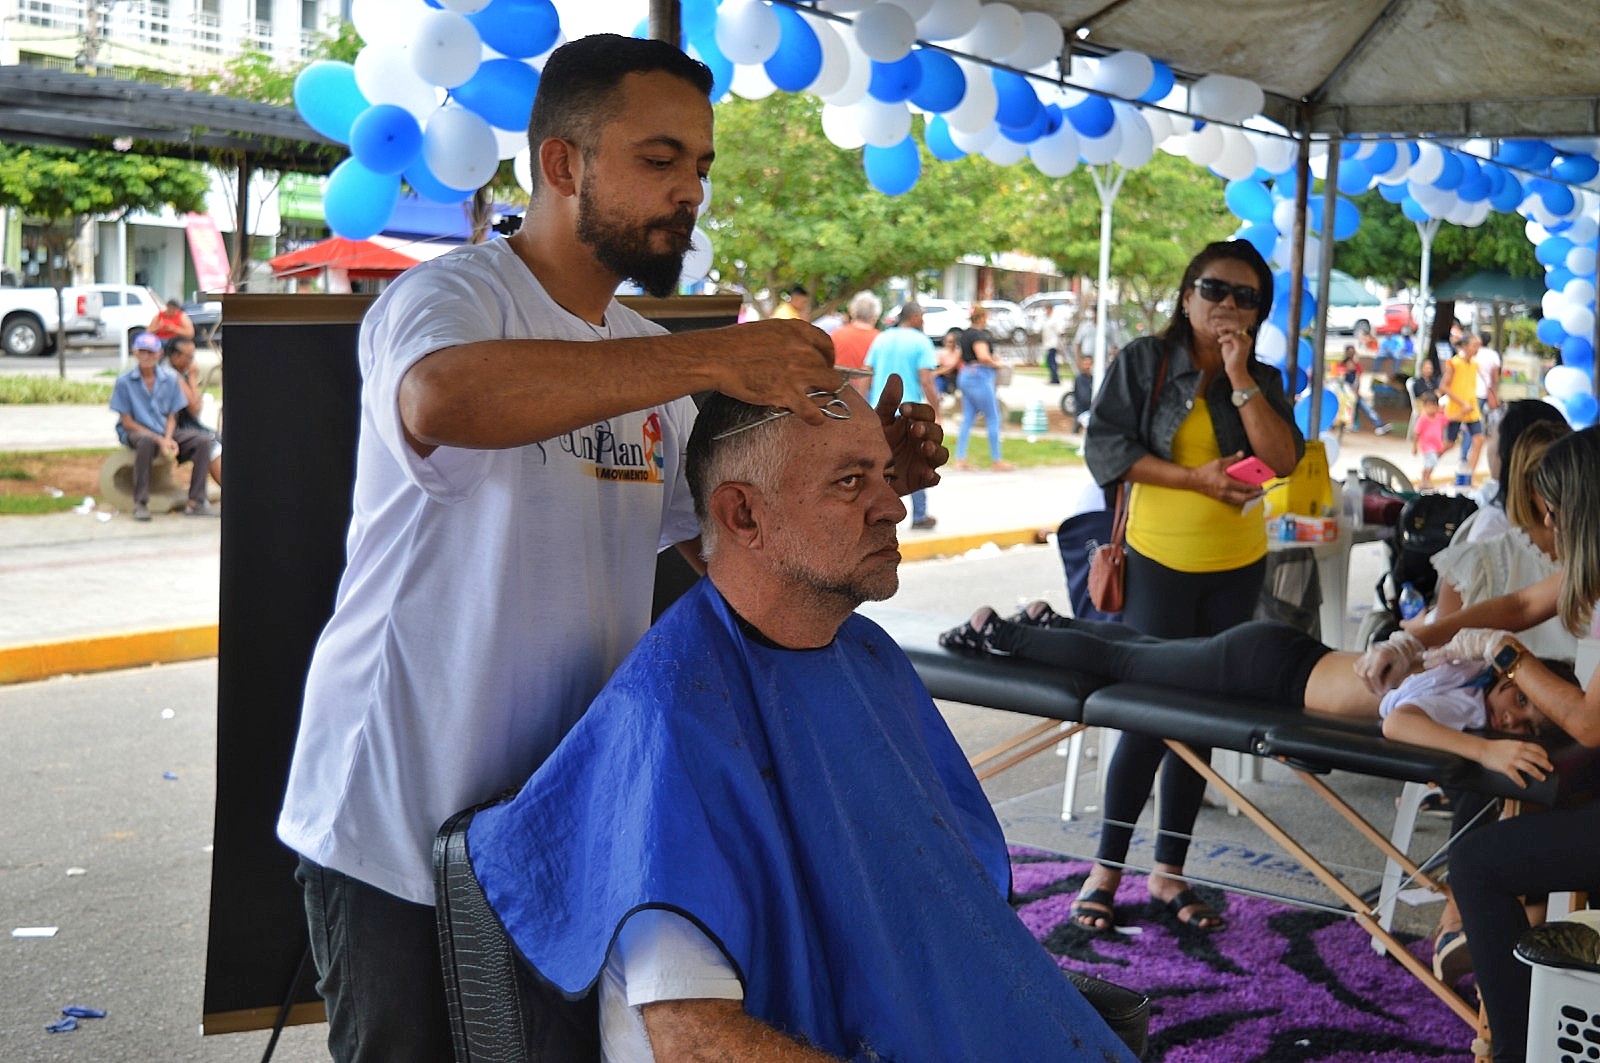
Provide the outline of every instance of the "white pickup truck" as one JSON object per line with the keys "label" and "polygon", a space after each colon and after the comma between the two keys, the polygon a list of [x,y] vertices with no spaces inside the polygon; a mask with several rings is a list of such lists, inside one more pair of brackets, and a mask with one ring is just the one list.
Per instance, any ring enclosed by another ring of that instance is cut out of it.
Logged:
{"label": "white pickup truck", "polygon": [[62,288],[59,312],[56,289],[47,287],[0,287],[0,354],[26,357],[48,354],[54,350],[59,313],[64,312],[66,332],[69,338],[96,337],[102,329],[100,293],[91,289],[70,287]]}

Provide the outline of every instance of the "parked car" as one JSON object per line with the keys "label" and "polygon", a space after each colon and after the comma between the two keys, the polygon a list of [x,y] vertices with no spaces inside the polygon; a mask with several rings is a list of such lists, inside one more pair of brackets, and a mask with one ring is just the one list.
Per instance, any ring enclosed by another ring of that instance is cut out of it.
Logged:
{"label": "parked car", "polygon": [[1035,335],[1042,334],[1045,320],[1056,306],[1065,306],[1068,314],[1068,321],[1074,328],[1078,318],[1079,300],[1077,293],[1068,290],[1040,292],[1024,298],[1019,304],[1024,314],[1029,333]]}
{"label": "parked car", "polygon": [[83,342],[100,334],[103,329],[99,294],[86,288],[63,287],[59,304],[55,288],[49,287],[0,287],[0,350],[9,355],[28,357],[44,355],[54,351],[58,321],[64,316],[64,327],[69,343]]}
{"label": "parked car", "polygon": [[206,301],[186,303],[183,308],[195,326],[197,346],[221,347],[222,303],[219,299]]}
{"label": "parked car", "polygon": [[135,336],[146,330],[149,323],[165,304],[147,286],[106,283],[96,283],[83,287],[100,293],[102,306],[101,315],[106,327],[101,334],[86,342],[117,345],[121,336],[126,335],[130,344]]}
{"label": "parked car", "polygon": [[[928,296],[918,296],[914,299],[924,310],[923,332],[938,343],[951,328],[963,329],[970,328],[969,304]],[[898,306],[885,315],[884,322],[887,327],[898,323],[901,307]]]}
{"label": "parked car", "polygon": [[1392,302],[1384,305],[1383,320],[1374,328],[1377,335],[1390,335],[1406,333],[1414,335],[1419,327],[1412,304],[1405,302]]}
{"label": "parked car", "polygon": [[1026,346],[1030,332],[1035,331],[1029,328],[1027,318],[1021,306],[1014,302],[999,300],[984,300],[979,302],[989,313],[987,325],[988,330],[997,343],[1006,343],[1017,346]]}
{"label": "parked car", "polygon": [[[1352,276],[1337,270],[1331,270],[1327,304],[1324,308],[1327,331],[1347,333],[1371,332],[1374,322],[1381,320],[1383,303]],[[1310,277],[1308,282],[1316,291],[1316,277]]]}

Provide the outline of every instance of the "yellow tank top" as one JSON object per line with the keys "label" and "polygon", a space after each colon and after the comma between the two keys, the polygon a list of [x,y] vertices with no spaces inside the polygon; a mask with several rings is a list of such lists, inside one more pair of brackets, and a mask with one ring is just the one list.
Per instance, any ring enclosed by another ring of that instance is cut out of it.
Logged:
{"label": "yellow tank top", "polygon": [[1445,404],[1445,415],[1451,420],[1463,423],[1478,422],[1480,416],[1477,400],[1477,387],[1478,375],[1475,362],[1456,356],[1449,361],[1453,369],[1450,384],[1446,392],[1448,400]]}
{"label": "yellow tank top", "polygon": [[[1258,504],[1248,512],[1195,491],[1142,483],[1134,485],[1130,499],[1126,541],[1139,553],[1171,569],[1187,572],[1212,572],[1227,571],[1249,565],[1263,557],[1267,550],[1264,507]],[[1173,459],[1176,464],[1192,468],[1221,457],[1208,405],[1199,398],[1179,427],[1173,442]]]}

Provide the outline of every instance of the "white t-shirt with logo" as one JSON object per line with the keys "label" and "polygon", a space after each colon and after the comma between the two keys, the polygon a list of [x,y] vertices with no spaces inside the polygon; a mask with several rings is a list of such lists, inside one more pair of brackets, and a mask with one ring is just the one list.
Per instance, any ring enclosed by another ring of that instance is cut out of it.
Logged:
{"label": "white t-shirt with logo", "polygon": [[[421,459],[404,440],[396,401],[406,369],[432,351],[477,341],[516,337],[593,341],[598,331],[557,305],[503,240],[463,249],[405,272],[369,310],[361,330],[362,418],[347,559],[332,618],[319,639],[308,675],[300,729],[277,834],[286,844],[310,860],[413,902],[432,904],[431,846],[436,830],[451,814],[523,783],[569,729],[648,626],[657,551],[698,534],[681,464],[695,409],[687,399],[601,422],[537,444],[494,452],[442,447]],[[616,338],[655,335],[663,330],[612,301],[605,314],[605,331]],[[476,385],[490,391],[498,382],[484,377]]]}

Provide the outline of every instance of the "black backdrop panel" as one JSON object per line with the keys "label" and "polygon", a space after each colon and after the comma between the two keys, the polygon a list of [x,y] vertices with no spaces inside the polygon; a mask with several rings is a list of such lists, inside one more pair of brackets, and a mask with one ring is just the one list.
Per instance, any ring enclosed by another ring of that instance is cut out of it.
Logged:
{"label": "black backdrop panel", "polygon": [[[227,474],[223,511],[219,620],[217,792],[203,1028],[209,1034],[271,1027],[288,1001],[290,1024],[323,1018],[309,966],[302,970],[307,938],[300,893],[292,878],[297,857],[276,839],[275,827],[298,725],[304,679],[314,645],[332,609],[342,569],[354,474],[360,389],[356,350],[359,322],[370,296],[226,296],[227,348],[224,367]],[[623,301],[674,331],[731,324],[739,311],[738,296]],[[693,573],[673,550],[658,563],[657,610],[693,581]]]}

